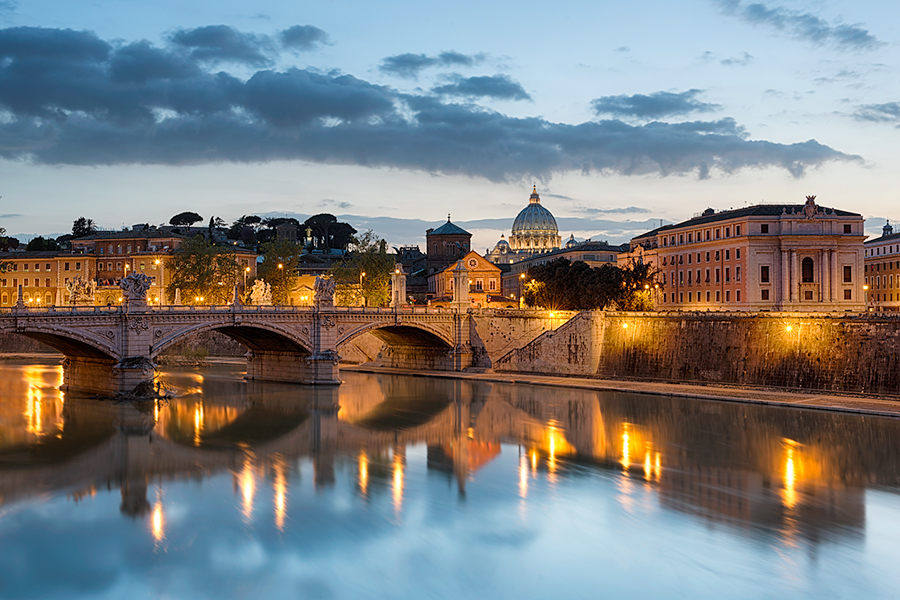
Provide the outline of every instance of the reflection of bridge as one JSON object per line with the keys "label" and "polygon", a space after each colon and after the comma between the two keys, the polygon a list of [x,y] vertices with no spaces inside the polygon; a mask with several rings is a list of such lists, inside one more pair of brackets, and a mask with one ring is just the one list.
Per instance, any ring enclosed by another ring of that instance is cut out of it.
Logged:
{"label": "reflection of bridge", "polygon": [[328,307],[156,306],[135,303],[120,307],[12,308],[0,313],[0,333],[17,333],[42,342],[65,354],[64,388],[95,393],[129,391],[154,375],[154,358],[177,342],[193,334],[214,330],[247,346],[247,377],[251,379],[319,384],[340,384],[338,369],[341,347],[368,333],[384,343],[383,364],[390,367],[436,370],[460,370],[473,366],[489,367],[496,360],[570,318],[570,314],[529,311],[459,310],[424,308],[373,309]]}

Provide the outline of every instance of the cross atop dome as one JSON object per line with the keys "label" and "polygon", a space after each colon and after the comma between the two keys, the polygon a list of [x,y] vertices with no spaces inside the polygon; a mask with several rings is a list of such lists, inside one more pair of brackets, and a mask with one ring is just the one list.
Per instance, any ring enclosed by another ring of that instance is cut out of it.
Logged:
{"label": "cross atop dome", "polygon": [[530,197],[530,204],[540,204],[540,199],[539,195],[536,190],[536,183],[533,187],[533,192]]}

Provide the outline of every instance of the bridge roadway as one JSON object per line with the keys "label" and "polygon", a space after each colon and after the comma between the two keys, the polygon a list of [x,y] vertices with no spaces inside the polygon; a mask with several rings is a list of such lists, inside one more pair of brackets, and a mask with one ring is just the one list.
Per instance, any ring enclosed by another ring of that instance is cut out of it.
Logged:
{"label": "bridge roadway", "polygon": [[155,377],[155,357],[184,338],[205,331],[217,331],[247,346],[247,379],[326,385],[339,385],[340,349],[367,333],[382,341],[382,365],[395,368],[448,371],[491,367],[494,362],[566,322],[574,314],[537,310],[475,309],[461,310],[423,307],[371,308],[352,307],[213,306],[151,306],[128,303],[114,307],[13,307],[0,310],[0,333],[16,333],[42,342],[65,354],[63,390],[103,394],[126,392]]}

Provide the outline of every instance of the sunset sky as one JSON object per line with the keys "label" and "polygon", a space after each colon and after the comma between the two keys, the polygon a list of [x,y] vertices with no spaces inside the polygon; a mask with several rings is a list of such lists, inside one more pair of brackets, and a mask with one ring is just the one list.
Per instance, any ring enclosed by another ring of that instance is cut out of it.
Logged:
{"label": "sunset sky", "polygon": [[144,222],[159,224],[185,209],[231,221],[243,214],[309,215],[329,211],[361,229],[373,228],[393,245],[422,243],[425,227],[451,218],[473,232],[476,249],[491,247],[527,203],[533,182],[560,224],[561,235],[621,242],[664,221],[679,221],[710,207],[718,210],[758,203],[799,203],[813,193],[821,204],[863,213],[870,234],[880,230],[885,218],[900,218],[896,194],[900,161],[900,66],[896,33],[900,3],[709,0],[610,2],[411,2],[178,0],[0,0],[0,225],[12,234],[63,233],[82,215],[109,229]]}

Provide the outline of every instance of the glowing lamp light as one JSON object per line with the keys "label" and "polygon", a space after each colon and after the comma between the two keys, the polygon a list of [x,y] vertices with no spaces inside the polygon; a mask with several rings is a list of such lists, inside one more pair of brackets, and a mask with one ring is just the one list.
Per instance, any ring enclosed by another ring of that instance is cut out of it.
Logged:
{"label": "glowing lamp light", "polygon": [[645,290],[649,290],[650,287],[649,284],[645,284],[644,287]]}
{"label": "glowing lamp light", "polygon": [[628,327],[628,323],[623,323],[622,327],[624,328],[622,329],[627,329]]}
{"label": "glowing lamp light", "polygon": [[862,289],[867,291],[869,288],[869,286],[868,285],[864,285]]}
{"label": "glowing lamp light", "polygon": [[550,318],[554,318],[556,316],[554,312],[551,312],[549,315]]}
{"label": "glowing lamp light", "polygon": [[791,325],[787,325],[786,327],[786,331],[789,332],[793,331],[792,330],[792,326]]}

